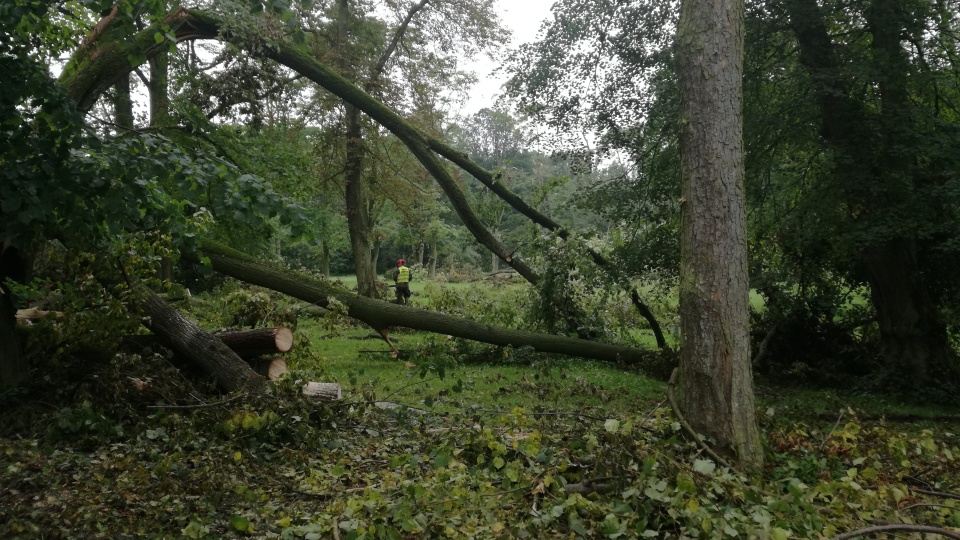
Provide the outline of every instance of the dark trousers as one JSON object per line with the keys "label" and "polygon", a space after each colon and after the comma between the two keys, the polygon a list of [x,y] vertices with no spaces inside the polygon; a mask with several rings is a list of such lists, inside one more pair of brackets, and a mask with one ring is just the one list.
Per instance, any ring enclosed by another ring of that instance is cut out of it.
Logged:
{"label": "dark trousers", "polygon": [[411,292],[409,287],[409,283],[397,283],[395,290],[398,305],[399,304],[406,304],[411,295]]}

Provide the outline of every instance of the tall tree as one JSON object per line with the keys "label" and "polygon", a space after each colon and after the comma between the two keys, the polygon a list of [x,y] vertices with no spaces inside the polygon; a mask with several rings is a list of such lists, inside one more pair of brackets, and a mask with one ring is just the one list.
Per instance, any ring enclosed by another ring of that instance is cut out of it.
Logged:
{"label": "tall tree", "polygon": [[[477,3],[449,0],[398,2],[390,6],[396,21],[390,24],[376,17],[372,7],[355,0],[336,0],[333,16],[336,22],[335,54],[340,72],[376,98],[396,103],[408,102],[414,109],[433,109],[442,83],[450,78],[456,68],[452,55],[455,51],[474,52],[502,39],[502,33],[488,1]],[[370,185],[378,168],[369,162],[376,159],[374,139],[378,137],[377,129],[365,124],[359,108],[349,102],[343,105],[344,153],[344,179],[347,220],[360,293],[367,297],[376,295],[376,271],[374,265],[378,250],[374,243],[375,217],[371,213],[374,204],[369,198],[383,198],[384,194]],[[448,73],[436,69],[445,66]],[[421,119],[430,115],[417,114]],[[444,20],[450,24],[437,24]]]}
{"label": "tall tree", "polygon": [[734,453],[741,463],[754,468],[764,461],[756,421],[750,357],[749,328],[749,284],[747,267],[742,120],[742,88],[744,21],[743,0],[683,0],[676,41],[677,69],[681,94],[680,138],[681,158],[681,216],[680,314],[683,339],[680,364],[680,406],[693,428],[714,438],[721,447]]}
{"label": "tall tree", "polygon": [[[934,16],[926,8],[898,0],[872,0],[857,6],[863,16],[808,0],[785,0],[783,6],[788,16],[816,107],[822,139],[831,155],[826,173],[840,202],[837,236],[853,253],[857,274],[869,284],[880,332],[882,350],[890,372],[900,381],[919,388],[936,378],[941,382],[960,380],[960,370],[928,281],[935,273],[929,263],[931,251],[957,252],[942,241],[956,236],[955,215],[944,207],[942,197],[954,198],[950,189],[944,190],[958,166],[955,156],[960,149],[956,111],[948,112],[926,105],[928,97],[955,99],[958,95],[957,62],[943,55],[944,47],[924,43],[925,19]],[[849,38],[833,37],[827,20],[839,20],[853,30]],[[944,44],[957,43],[956,35],[949,31],[935,38]],[[946,61],[937,69],[938,60],[926,62],[927,55]],[[950,77],[938,81],[937,70]],[[903,44],[908,43],[914,51],[908,53]]]}

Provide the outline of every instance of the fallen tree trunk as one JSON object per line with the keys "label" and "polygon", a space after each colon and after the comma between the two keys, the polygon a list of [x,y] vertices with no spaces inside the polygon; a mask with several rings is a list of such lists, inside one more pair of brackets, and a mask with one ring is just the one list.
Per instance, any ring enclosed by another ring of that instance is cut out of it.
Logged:
{"label": "fallen tree trunk", "polygon": [[219,388],[227,392],[244,391],[261,392],[265,386],[265,380],[255,372],[251,366],[244,361],[218,338],[206,332],[196,324],[165,303],[159,296],[145,288],[141,288],[144,295],[142,306],[146,318],[143,324],[164,340],[169,343],[175,353],[194,362],[214,377]]}
{"label": "fallen tree trunk", "polygon": [[535,351],[610,361],[640,362],[651,352],[631,347],[587,341],[574,338],[497,327],[439,313],[357,296],[306,275],[252,257],[212,241],[203,241],[201,252],[210,259],[214,270],[248,283],[258,285],[324,307],[329,304],[330,299],[335,299],[346,306],[348,315],[365,323],[380,332],[392,327],[403,327],[449,335],[496,345],[519,347],[532,347]]}
{"label": "fallen tree trunk", "polygon": [[[293,334],[289,328],[279,327],[277,328],[264,328],[245,330],[217,332],[210,335],[219,339],[241,358],[246,360],[263,356],[289,352],[293,344]],[[154,334],[126,336],[124,340],[143,347],[147,347],[158,343],[172,348],[172,343],[162,337]]]}

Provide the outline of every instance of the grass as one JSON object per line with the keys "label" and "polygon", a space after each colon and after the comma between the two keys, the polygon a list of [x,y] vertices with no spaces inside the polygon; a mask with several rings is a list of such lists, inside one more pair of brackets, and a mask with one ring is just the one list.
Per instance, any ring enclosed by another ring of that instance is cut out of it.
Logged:
{"label": "grass", "polygon": [[[298,330],[311,344],[311,351],[322,360],[321,365],[299,366],[309,372],[320,372],[343,386],[346,396],[372,391],[380,399],[394,401],[414,407],[426,407],[442,412],[474,407],[489,408],[526,407],[530,409],[605,410],[607,415],[629,414],[662,401],[665,395],[665,384],[609,364],[576,358],[546,357],[521,360],[502,358],[487,363],[441,362],[421,356],[393,359],[388,346],[380,339],[368,329],[353,327],[326,330],[306,320]],[[844,410],[855,410],[868,417],[923,421],[953,418],[960,414],[956,408],[924,405],[859,391],[854,388],[829,390],[767,385],[757,380],[755,388],[757,404],[766,414],[831,421]],[[466,294],[477,289],[478,283],[435,283],[419,280],[411,283],[415,305],[427,307],[444,290]],[[399,331],[392,335],[400,349],[406,352],[415,351],[431,339],[430,333]],[[484,296],[493,301],[516,301],[516,293],[525,289],[525,283],[485,288]],[[653,349],[656,345],[652,332],[646,328],[636,328],[632,338],[642,347]],[[762,309],[762,298],[752,291],[751,304]],[[336,278],[349,287],[356,282],[351,275]],[[668,336],[671,346],[677,346],[672,336]]]}
{"label": "grass", "polygon": [[[436,362],[416,352],[416,347],[428,341],[428,334],[417,332],[400,332],[392,335],[405,355],[398,359],[392,358],[390,348],[381,339],[369,339],[372,333],[366,329],[326,332],[316,326],[307,324],[300,327],[299,332],[310,340],[312,352],[321,359],[322,365],[301,365],[296,367],[314,373],[322,373],[342,385],[345,395],[354,397],[373,392],[377,399],[443,412],[477,408],[509,409],[522,406],[532,410],[606,411],[610,414],[625,414],[649,407],[662,399],[664,384],[609,364],[581,359],[538,357],[521,361],[508,356],[491,363],[466,363]],[[502,354],[509,355],[510,351],[502,349]]]}

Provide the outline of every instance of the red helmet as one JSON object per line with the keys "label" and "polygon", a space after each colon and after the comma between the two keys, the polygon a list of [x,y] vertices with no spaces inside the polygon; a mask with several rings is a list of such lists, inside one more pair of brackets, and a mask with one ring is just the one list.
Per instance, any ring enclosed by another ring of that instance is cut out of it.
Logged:
{"label": "red helmet", "polygon": [[397,261],[397,265],[400,266],[404,265],[407,262],[403,259],[398,259]]}

